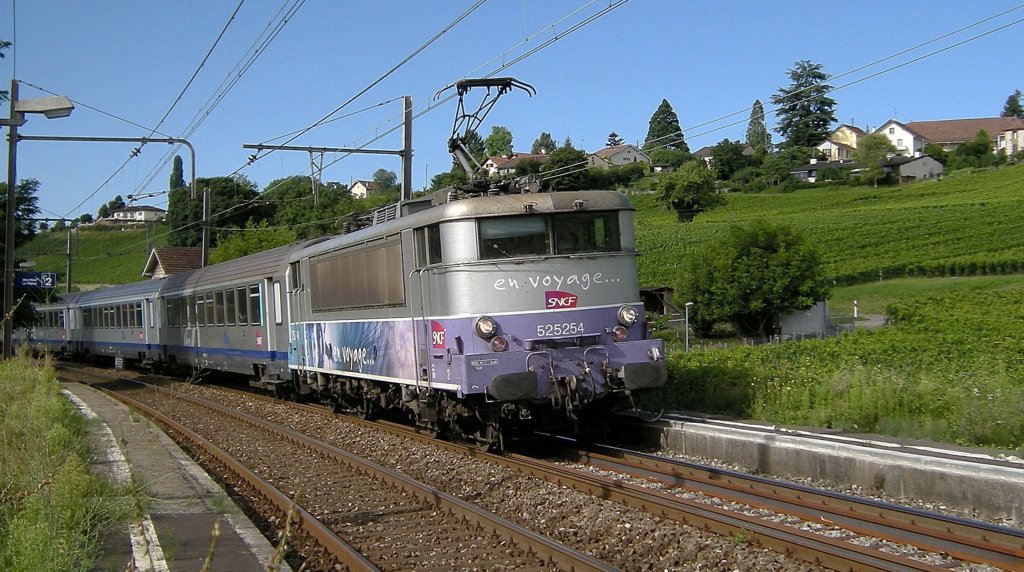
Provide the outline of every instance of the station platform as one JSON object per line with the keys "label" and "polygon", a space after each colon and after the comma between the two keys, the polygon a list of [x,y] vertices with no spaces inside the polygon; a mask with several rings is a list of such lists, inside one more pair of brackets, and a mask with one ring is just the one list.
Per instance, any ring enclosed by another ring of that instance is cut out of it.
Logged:
{"label": "station platform", "polygon": [[175,443],[145,417],[132,412],[122,404],[87,385],[66,382],[63,392],[90,421],[86,424],[96,457],[93,470],[120,484],[136,483],[140,490],[139,514],[121,529],[108,531],[103,556],[93,570],[117,572],[132,570],[160,572],[189,572],[203,570],[214,538],[214,524],[219,522],[219,534],[209,569],[220,571],[292,570],[283,562],[271,568],[275,549],[224,491]]}

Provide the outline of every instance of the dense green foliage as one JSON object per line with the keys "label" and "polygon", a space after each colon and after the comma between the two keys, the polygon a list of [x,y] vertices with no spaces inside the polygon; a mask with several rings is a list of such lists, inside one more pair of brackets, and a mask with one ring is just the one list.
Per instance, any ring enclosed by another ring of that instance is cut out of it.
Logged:
{"label": "dense green foliage", "polygon": [[650,119],[648,132],[642,149],[646,152],[662,148],[689,153],[689,148],[684,139],[683,133],[679,123],[678,117],[667,100],[663,99],[661,103]]}
{"label": "dense green foliage", "polygon": [[827,296],[818,252],[803,237],[788,227],[761,221],[756,221],[747,225],[733,227],[721,240],[707,244],[688,261],[677,292],[683,299],[696,302],[689,321],[696,331],[706,336],[718,322],[731,322],[744,335],[752,335],[762,338],[774,334],[776,316],[795,310],[806,310]]}
{"label": "dense green foliage", "polygon": [[752,106],[749,122],[745,134],[745,143],[755,148],[760,147],[770,150],[772,137],[766,125],[764,108],[760,100],[756,99]]}
{"label": "dense green foliage", "polygon": [[824,72],[822,64],[802,60],[796,62],[793,68],[787,72],[791,82],[788,87],[781,88],[769,99],[773,105],[777,106],[778,126],[776,130],[786,139],[784,146],[813,147],[825,140],[836,120],[835,113],[836,101],[827,95],[833,88],[826,83],[829,76]]}
{"label": "dense green foliage", "polygon": [[[198,178],[196,182],[198,197],[192,198],[189,189],[183,188],[170,190],[167,214],[167,221],[171,228],[170,244],[174,246],[198,246],[202,243],[203,191],[209,189],[210,213],[210,224],[213,229],[220,227],[241,227],[252,217],[259,221],[268,217],[267,206],[257,200],[258,194],[256,185],[241,175],[231,177]],[[211,247],[216,243],[216,232],[211,231]]]}
{"label": "dense green foliage", "polygon": [[1021,101],[1022,94],[1021,90],[1017,89],[1012,94],[1008,96],[1001,114],[1002,117],[1013,117],[1024,118],[1024,106],[1022,106]]}
{"label": "dense green foliage", "polygon": [[510,130],[503,126],[495,125],[488,136],[484,141],[486,151],[488,156],[506,156],[512,154],[513,150],[513,136]]}
{"label": "dense green foliage", "polygon": [[697,216],[691,224],[679,224],[672,213],[662,208],[655,195],[634,195],[638,248],[643,255],[640,260],[641,284],[674,285],[681,276],[684,261],[703,245],[714,240],[734,224],[766,219],[788,225],[804,234],[820,251],[828,280],[839,285],[908,276],[951,276],[1009,274],[1024,271],[1024,218],[1019,214],[1024,208],[1024,164],[977,172],[963,171],[942,180],[883,188],[837,186],[804,189],[789,193],[728,194],[725,205]]}
{"label": "dense green foliage", "polygon": [[1024,317],[1024,283],[993,290],[967,290],[935,296],[910,298],[891,304],[887,311],[893,326],[878,331],[863,331],[824,340],[669,354],[672,382],[669,407],[727,413],[777,423],[837,428],[849,431],[874,432],[984,446],[1024,449],[1024,412],[1019,405],[1024,399],[1024,342],[1018,332]]}
{"label": "dense green foliage", "polygon": [[0,567],[4,570],[39,571],[89,570],[99,553],[104,529],[111,524],[126,507],[118,505],[107,486],[90,470],[88,448],[82,419],[69,401],[60,394],[60,386],[50,368],[23,360],[9,360],[0,364],[0,461]]}
{"label": "dense green foliage", "polygon": [[210,254],[210,263],[215,264],[293,243],[298,239],[295,231],[286,226],[269,226],[266,221],[254,225],[250,219],[244,229],[229,233],[221,239],[217,247]]}
{"label": "dense green foliage", "polygon": [[660,178],[656,187],[661,201],[670,208],[676,211],[678,221],[690,221],[699,212],[720,205],[724,200],[723,196],[715,191],[715,177],[714,172],[706,167],[703,161],[692,161],[686,163],[677,170]]}

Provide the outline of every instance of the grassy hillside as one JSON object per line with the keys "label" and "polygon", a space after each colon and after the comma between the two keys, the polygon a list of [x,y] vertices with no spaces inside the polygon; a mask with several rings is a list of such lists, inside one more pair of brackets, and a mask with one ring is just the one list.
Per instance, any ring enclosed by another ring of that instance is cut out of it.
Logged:
{"label": "grassy hillside", "polygon": [[672,379],[667,400],[667,407],[723,413],[784,424],[838,428],[858,432],[880,433],[1024,451],[1024,350],[1019,332],[1024,316],[1024,276],[966,278],[904,279],[838,289],[837,298],[865,300],[870,307],[886,301],[886,312],[893,325],[879,330],[859,330],[853,334],[822,340],[670,353],[668,358]]}
{"label": "grassy hillside", "polygon": [[[92,227],[83,229],[72,234],[72,288],[128,283],[145,279],[141,274],[152,246],[167,245],[166,225],[159,225],[154,228],[121,231],[119,227]],[[62,292],[65,282],[67,231],[41,232],[35,239],[17,250],[18,257],[35,262],[34,270],[40,272],[57,272]]]}
{"label": "grassy hillside", "polygon": [[659,205],[654,195],[633,196],[634,203],[638,208],[636,222],[642,284],[675,285],[687,254],[726,231],[730,225],[761,219],[787,224],[805,233],[821,250],[828,274],[838,285],[905,276],[957,276],[1024,272],[1024,218],[1019,215],[1024,207],[1024,165],[971,173],[959,172],[942,180],[880,188],[842,186],[800,190],[783,194],[730,194],[725,205],[700,215],[690,224],[677,223],[674,212]]}

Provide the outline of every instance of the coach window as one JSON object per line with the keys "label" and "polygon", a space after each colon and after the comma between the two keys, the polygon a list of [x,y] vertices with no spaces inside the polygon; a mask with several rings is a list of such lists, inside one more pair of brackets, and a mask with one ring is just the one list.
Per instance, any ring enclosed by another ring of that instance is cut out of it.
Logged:
{"label": "coach window", "polygon": [[225,305],[225,317],[227,325],[232,326],[236,324],[236,319],[235,290],[230,288],[224,291]]}
{"label": "coach window", "polygon": [[283,323],[282,298],[282,290],[281,283],[278,281],[273,282],[274,306],[274,317],[275,323],[279,325]]}
{"label": "coach window", "polygon": [[185,299],[185,306],[187,318],[187,325],[191,327],[197,325],[197,319],[195,310],[196,306],[195,295],[188,295]]}
{"label": "coach window", "polygon": [[205,305],[205,295],[200,293],[195,295],[195,305],[197,326],[206,326]]}
{"label": "coach window", "polygon": [[114,329],[124,329],[124,308],[122,304],[118,304],[113,307],[114,319]]}
{"label": "coach window", "polygon": [[249,321],[250,325],[261,325],[262,321],[261,317],[260,288],[261,287],[257,284],[249,286]]}
{"label": "coach window", "polygon": [[216,324],[222,327],[225,323],[225,306],[224,293],[221,289],[214,293],[215,299],[215,314]]}
{"label": "coach window", "polygon": [[212,326],[216,325],[216,321],[214,307],[214,298],[213,293],[207,292],[205,295],[205,322],[207,326]]}
{"label": "coach window", "polygon": [[235,291],[237,302],[237,325],[248,325],[248,304],[246,287],[238,287]]}

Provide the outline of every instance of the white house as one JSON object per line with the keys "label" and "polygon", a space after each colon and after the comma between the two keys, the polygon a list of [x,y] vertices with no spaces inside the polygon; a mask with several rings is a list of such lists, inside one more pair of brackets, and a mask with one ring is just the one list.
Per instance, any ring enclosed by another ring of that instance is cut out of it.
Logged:
{"label": "white house", "polygon": [[356,180],[349,186],[349,193],[356,198],[364,198],[375,189],[376,184],[372,181]]}
{"label": "white house", "polygon": [[896,148],[899,154],[911,156],[920,151],[929,143],[940,145],[945,151],[952,151],[962,143],[973,140],[982,129],[989,135],[995,153],[1004,152],[1009,156],[1024,150],[1024,119],[1012,117],[963,119],[909,122],[905,124],[891,119],[874,132],[886,135]]}
{"label": "white house", "polygon": [[829,161],[847,161],[852,160],[854,151],[858,146],[861,137],[867,133],[854,125],[842,124],[829,134],[828,138],[816,147],[818,154]]}
{"label": "white house", "polygon": [[535,161],[541,164],[547,163],[549,155],[545,153],[534,154],[532,153],[515,153],[505,156],[493,156],[489,157],[482,163],[482,167],[486,170],[489,176],[498,176],[514,174],[519,164],[524,161]]}
{"label": "white house", "polygon": [[127,207],[114,210],[110,218],[117,222],[152,222],[161,221],[166,218],[166,210],[149,206],[138,206],[136,207]]}
{"label": "white house", "polygon": [[588,167],[598,167],[603,169],[607,169],[613,166],[620,166],[632,163],[642,162],[649,164],[651,163],[650,157],[644,152],[635,146],[628,144],[622,144],[603,148],[587,156]]}

